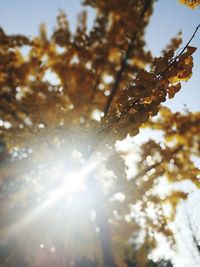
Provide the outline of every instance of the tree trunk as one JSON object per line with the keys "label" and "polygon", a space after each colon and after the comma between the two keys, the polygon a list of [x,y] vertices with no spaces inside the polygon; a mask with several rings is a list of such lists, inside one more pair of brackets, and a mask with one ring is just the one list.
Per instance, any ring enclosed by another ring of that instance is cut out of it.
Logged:
{"label": "tree trunk", "polygon": [[100,229],[99,234],[100,242],[102,251],[103,261],[104,267],[117,267],[116,262],[115,264],[112,248],[112,244],[111,240],[110,229],[108,221],[108,216],[107,216],[105,208],[104,203],[99,203],[98,209],[97,212],[97,217],[96,217],[99,228]]}

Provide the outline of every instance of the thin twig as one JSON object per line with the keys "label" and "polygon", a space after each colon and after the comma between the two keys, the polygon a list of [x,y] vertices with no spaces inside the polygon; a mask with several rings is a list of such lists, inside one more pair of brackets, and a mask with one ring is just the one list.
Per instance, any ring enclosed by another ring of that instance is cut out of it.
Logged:
{"label": "thin twig", "polygon": [[194,32],[189,40],[179,54],[175,57],[170,60],[169,63],[168,67],[161,73],[159,75],[157,78],[159,78],[159,79],[163,77],[163,76],[170,68],[177,60],[178,59],[181,57],[188,47],[191,42],[194,38],[196,34],[200,27],[200,23],[196,28]]}
{"label": "thin twig", "polygon": [[200,27],[200,23],[196,28],[194,32],[189,40],[183,49],[179,54],[177,57],[180,57],[185,51],[191,42],[194,38],[196,34]]}

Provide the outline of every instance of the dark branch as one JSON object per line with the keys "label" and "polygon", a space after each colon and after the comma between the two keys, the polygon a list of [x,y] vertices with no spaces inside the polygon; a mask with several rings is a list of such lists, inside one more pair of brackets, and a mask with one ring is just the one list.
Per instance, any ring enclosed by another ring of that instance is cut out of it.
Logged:
{"label": "dark branch", "polygon": [[200,27],[200,23],[196,28],[194,32],[191,37],[187,43],[178,56],[179,57],[182,55],[190,44],[191,42],[194,38],[196,34]]}
{"label": "dark branch", "polygon": [[[132,37],[129,44],[126,52],[124,56],[122,56],[121,62],[121,66],[115,77],[115,81],[112,88],[104,109],[104,117],[106,116],[108,112],[114,97],[115,96],[117,91],[119,88],[122,77],[127,65],[127,61],[129,58],[133,49],[134,49],[136,41],[137,36],[139,32],[137,29],[132,35]],[[149,7],[149,1],[145,1],[145,4],[141,14],[141,19],[142,21],[146,12]]]}
{"label": "dark branch", "polygon": [[189,40],[179,54],[175,57],[170,60],[169,63],[168,67],[161,73],[160,73],[158,77],[159,79],[163,77],[174,63],[181,57],[188,47],[193,39],[194,39],[195,36],[200,27],[200,23],[196,28],[194,32]]}
{"label": "dark branch", "polygon": [[108,115],[107,114],[113,99],[119,87],[122,77],[123,74],[125,70],[127,64],[127,60],[128,60],[133,49],[135,44],[135,40],[137,35],[137,31],[136,33],[135,31],[130,42],[127,50],[125,54],[122,58],[121,62],[121,66],[118,72],[117,73],[115,80],[115,83],[114,83],[109,96],[106,104],[104,110],[104,116]]}

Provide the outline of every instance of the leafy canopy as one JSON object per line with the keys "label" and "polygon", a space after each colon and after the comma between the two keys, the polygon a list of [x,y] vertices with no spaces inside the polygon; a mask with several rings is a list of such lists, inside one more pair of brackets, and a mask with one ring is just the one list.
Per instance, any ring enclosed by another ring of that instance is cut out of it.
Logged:
{"label": "leafy canopy", "polygon": [[[199,171],[191,160],[191,156],[199,156],[199,114],[172,114],[167,108],[162,108],[160,118],[149,122],[148,126],[163,131],[165,139],[164,144],[149,141],[142,147],[137,176],[127,177],[126,153],[116,147],[116,142],[139,133],[139,128],[159,111],[161,103],[168,98],[173,98],[181,88],[181,82],[186,81],[191,77],[193,64],[192,55],[197,49],[189,45],[192,38],[179,53],[175,53],[181,42],[180,36],[174,38],[160,57],[155,59],[145,47],[144,33],[153,9],[154,0],[128,0],[86,0],[84,4],[93,7],[97,13],[92,30],[87,30],[87,14],[84,10],[78,19],[78,25],[75,33],[71,33],[66,15],[61,11],[58,17],[56,29],[49,38],[45,26],[41,25],[39,35],[33,38],[17,35],[8,36],[1,28],[0,33],[0,157],[1,161],[0,168],[1,205],[0,234],[3,246],[8,246],[10,253],[1,260],[10,267],[23,254],[30,267],[44,262],[49,266],[58,266],[63,263],[74,264],[79,258],[96,259],[105,266],[126,266],[128,260],[139,262],[140,266],[144,266],[148,260],[148,254],[156,245],[156,232],[165,233],[172,245],[173,237],[167,223],[174,218],[176,206],[180,199],[185,199],[187,194],[179,191],[174,191],[165,196],[152,193],[159,177],[166,177],[173,182],[189,179],[199,188]],[[169,202],[172,208],[170,214],[165,214],[163,206]],[[198,1],[183,1],[190,6],[195,8]],[[139,247],[133,237],[143,235]],[[16,251],[12,246],[12,242],[21,242]],[[156,213],[152,218],[148,213],[151,207]]]}

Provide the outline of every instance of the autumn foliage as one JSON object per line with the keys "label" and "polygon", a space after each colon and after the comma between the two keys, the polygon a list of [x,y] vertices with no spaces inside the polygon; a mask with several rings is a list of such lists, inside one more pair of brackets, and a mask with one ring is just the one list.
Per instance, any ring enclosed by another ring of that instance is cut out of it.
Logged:
{"label": "autumn foliage", "polygon": [[[6,252],[0,258],[4,266],[14,266],[19,259],[23,259],[27,266],[77,266],[84,259],[94,262],[92,266],[119,267],[127,266],[128,262],[137,263],[140,267],[149,265],[148,255],[157,244],[156,233],[163,233],[170,245],[175,245],[173,235],[168,224],[174,219],[178,202],[187,198],[187,193],[177,189],[169,191],[164,195],[153,192],[160,180],[164,179],[172,183],[180,183],[187,179],[198,188],[200,172],[191,158],[200,156],[200,113],[173,114],[169,109],[159,106],[169,98],[173,98],[181,88],[181,82],[187,81],[192,75],[193,60],[192,56],[196,49],[189,44],[198,29],[198,26],[190,41],[176,52],[181,42],[180,36],[172,40],[159,58],[154,58],[145,46],[144,32],[153,11],[154,0],[112,0],[108,1],[96,0],[86,0],[84,4],[94,8],[97,14],[92,30],[87,30],[87,15],[85,11],[78,17],[78,25],[75,33],[71,33],[66,15],[62,12],[58,15],[56,29],[49,38],[44,24],[40,26],[40,34],[33,38],[17,35],[9,36],[0,28],[0,202],[0,243]],[[125,152],[116,145],[117,141],[137,135],[141,126],[163,132],[163,142],[149,141],[141,146],[137,172],[128,176],[127,158],[134,147]],[[197,7],[200,1],[179,1],[193,8]],[[155,217],[151,218],[148,213],[149,207],[155,211]],[[166,204],[170,206],[170,212],[166,214],[164,208]],[[140,235],[142,240],[137,242]]]}

